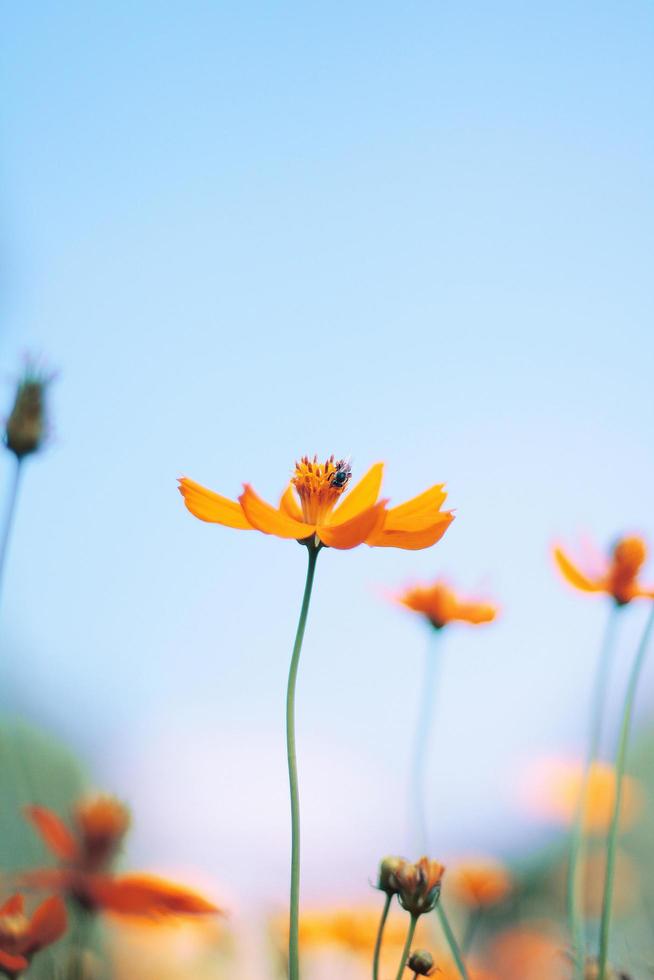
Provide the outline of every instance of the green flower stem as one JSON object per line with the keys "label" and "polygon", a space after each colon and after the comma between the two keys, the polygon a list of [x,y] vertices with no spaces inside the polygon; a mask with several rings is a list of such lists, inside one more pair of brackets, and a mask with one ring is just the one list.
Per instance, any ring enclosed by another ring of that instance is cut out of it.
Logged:
{"label": "green flower stem", "polygon": [[396,980],[402,980],[407,961],[409,957],[417,922],[417,916],[411,915],[410,924],[398,971],[396,978]]}
{"label": "green flower stem", "polygon": [[478,905],[469,914],[464,935],[461,946],[464,955],[468,954],[472,945],[475,936],[483,915],[483,911],[482,906]]}
{"label": "green flower stem", "polygon": [[414,829],[416,851],[420,853],[429,853],[426,798],[426,767],[434,709],[437,674],[439,663],[439,649],[442,630],[432,629],[431,641],[426,652],[419,711],[414,736],[413,759],[410,800],[413,818],[415,822]]}
{"label": "green flower stem", "polygon": [[295,724],[295,697],[298,667],[311,596],[317,558],[320,547],[312,543],[307,546],[308,556],[308,566],[304,592],[289,671],[286,704],[286,734],[291,813],[291,876],[290,899],[289,962],[289,980],[299,980],[299,904],[300,882],[300,809],[296,749]]}
{"label": "green flower stem", "polygon": [[3,578],[11,532],[13,526],[16,506],[23,468],[21,459],[16,457],[13,475],[11,481],[5,514],[4,523],[0,537],[0,586]]}
{"label": "green flower stem", "polygon": [[619,822],[623,783],[633,710],[639,678],[648,648],[650,636],[654,625],[654,602],[653,604],[632,666],[625,697],[615,767],[615,797],[609,832],[607,840],[606,863],[600,932],[598,963],[598,980],[606,980],[609,939]]}
{"label": "green flower stem", "polygon": [[436,904],[436,911],[447,943],[459,973],[462,980],[469,980],[469,975],[460,949],[453,931],[446,914],[441,899]]}
{"label": "green flower stem", "polygon": [[572,943],[574,980],[584,980],[585,938],[583,904],[584,820],[586,800],[592,766],[598,757],[610,668],[615,646],[615,638],[620,606],[612,602],[605,629],[596,670],[591,700],[589,738],[585,770],[571,836],[567,878],[567,907],[569,927]]}
{"label": "green flower stem", "polygon": [[379,974],[379,964],[384,931],[390,908],[392,900],[392,894],[386,894],[385,901],[375,943],[373,962],[373,980],[378,980]]}

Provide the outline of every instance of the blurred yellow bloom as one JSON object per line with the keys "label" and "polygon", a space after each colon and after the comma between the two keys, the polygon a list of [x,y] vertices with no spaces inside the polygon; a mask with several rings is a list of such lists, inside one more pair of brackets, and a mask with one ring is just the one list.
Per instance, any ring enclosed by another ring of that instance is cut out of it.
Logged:
{"label": "blurred yellow bloom", "polygon": [[407,589],[396,598],[399,603],[409,609],[424,616],[436,630],[456,621],[476,625],[490,622],[497,617],[497,608],[488,602],[475,599],[464,599],[458,596],[451,587],[441,580],[432,584],[415,586]]}
{"label": "blurred yellow bloom", "polygon": [[566,980],[569,976],[569,962],[565,957],[566,944],[564,939],[548,931],[546,927],[540,928],[536,925],[508,929],[491,943],[489,951],[489,961],[492,967],[503,980]]}
{"label": "blurred yellow bloom", "polygon": [[639,537],[634,536],[620,538],[615,544],[609,557],[593,556],[584,569],[571,560],[560,546],[554,547],[554,558],[563,577],[576,589],[587,592],[605,593],[613,597],[616,603],[622,606],[639,597],[654,598],[654,588],[642,586],[638,580],[639,572],[647,557],[647,550],[644,540]]}
{"label": "blurred yellow bloom", "polygon": [[475,908],[491,906],[503,901],[511,891],[513,883],[510,873],[500,861],[486,857],[481,857],[460,862],[448,874],[448,888],[462,904]]}
{"label": "blurred yellow bloom", "polygon": [[[528,779],[526,794],[529,806],[539,816],[567,826],[575,819],[578,803],[584,782],[584,773],[580,764],[572,760],[543,760],[532,767]],[[606,763],[598,761],[591,765],[584,809],[584,830],[592,835],[606,833],[610,824],[615,798],[615,775],[613,767]],[[624,776],[619,827],[624,830],[633,826],[643,811],[643,793],[639,784],[632,777]]]}

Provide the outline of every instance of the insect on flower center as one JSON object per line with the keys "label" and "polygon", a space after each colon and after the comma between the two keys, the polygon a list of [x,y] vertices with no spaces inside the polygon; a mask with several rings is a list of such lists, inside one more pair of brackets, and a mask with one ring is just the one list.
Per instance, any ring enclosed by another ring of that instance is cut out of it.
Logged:
{"label": "insect on flower center", "polygon": [[336,460],[333,455],[323,463],[319,463],[315,455],[312,461],[306,456],[301,458],[295,465],[295,472],[291,481],[296,489],[300,499],[304,519],[307,523],[318,524],[331,512],[341,495],[347,487],[351,477],[351,466],[344,460]]}

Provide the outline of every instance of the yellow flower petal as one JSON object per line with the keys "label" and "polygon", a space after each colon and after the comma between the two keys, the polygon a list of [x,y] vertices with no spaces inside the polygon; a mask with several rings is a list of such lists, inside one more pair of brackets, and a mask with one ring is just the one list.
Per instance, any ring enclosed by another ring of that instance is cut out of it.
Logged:
{"label": "yellow flower petal", "polygon": [[383,474],[383,463],[375,463],[353,489],[348,492],[334,512],[329,523],[333,526],[343,524],[374,505],[377,501],[380,491]]}
{"label": "yellow flower petal", "polygon": [[363,543],[383,525],[385,500],[380,502],[345,522],[337,525],[321,526],[317,528],[318,535],[325,545],[341,550],[348,550]]}
{"label": "yellow flower petal", "polygon": [[243,493],[239,498],[243,511],[251,525],[261,532],[274,535],[283,538],[301,540],[310,536],[315,533],[316,527],[293,519],[282,511],[275,508],[260,498],[249,485],[245,484]]}
{"label": "yellow flower petal", "polygon": [[182,478],[179,482],[179,488],[187,508],[194,516],[206,522],[216,523],[238,529],[252,529],[252,525],[248,521],[241,507],[238,503],[216,493],[187,478]]}
{"label": "yellow flower petal", "polygon": [[366,543],[376,547],[395,547],[407,550],[420,550],[431,546],[441,539],[454,518],[452,513],[443,513],[438,521],[429,527],[416,531],[388,530],[385,523],[382,528],[371,536]]}
{"label": "yellow flower petal", "polygon": [[574,587],[581,590],[589,592],[596,592],[603,591],[604,587],[603,583],[591,580],[582,573],[568,558],[564,553],[561,548],[557,547],[554,550],[554,557],[561,572],[565,579]]}

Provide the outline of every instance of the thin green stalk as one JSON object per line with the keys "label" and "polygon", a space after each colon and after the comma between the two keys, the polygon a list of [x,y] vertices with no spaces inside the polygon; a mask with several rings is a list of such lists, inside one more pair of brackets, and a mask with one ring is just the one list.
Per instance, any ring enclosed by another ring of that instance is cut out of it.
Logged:
{"label": "thin green stalk", "polygon": [[469,980],[469,975],[463,957],[462,953],[446,914],[441,899],[436,904],[436,910],[445,938],[462,980]]}
{"label": "thin green stalk", "polygon": [[373,962],[373,980],[378,980],[379,974],[379,964],[384,931],[393,897],[392,894],[386,894],[385,901],[375,943]]}
{"label": "thin green stalk", "polygon": [[397,975],[395,980],[402,980],[407,961],[409,957],[417,922],[417,916],[411,914],[410,924]]}
{"label": "thin green stalk", "polygon": [[295,697],[298,667],[311,596],[317,557],[320,547],[312,545],[307,546],[308,556],[308,566],[304,592],[289,671],[286,704],[286,733],[291,812],[291,831],[292,835],[291,852],[290,919],[289,942],[289,980],[299,980],[299,903],[300,881],[300,808],[296,750],[295,723]]}
{"label": "thin green stalk", "polygon": [[483,911],[482,906],[478,905],[469,915],[463,939],[461,945],[463,955],[468,955],[483,915]]}
{"label": "thin green stalk", "polygon": [[654,626],[654,604],[653,604],[631,669],[624,702],[615,766],[615,797],[610,827],[607,841],[606,860],[598,961],[598,980],[606,980],[609,939],[620,811],[624,776],[634,703],[639,679],[649,644],[650,635]]}
{"label": "thin green stalk", "polygon": [[16,456],[13,475],[11,481],[5,514],[3,527],[0,536],[0,587],[3,578],[11,532],[13,525],[22,472],[22,459]]}
{"label": "thin green stalk", "polygon": [[414,828],[415,850],[420,853],[429,853],[426,798],[426,767],[434,709],[439,652],[441,630],[432,630],[431,642],[426,651],[419,712],[414,735],[413,760],[410,799],[411,811],[415,824]]}
{"label": "thin green stalk", "polygon": [[567,908],[570,933],[572,941],[574,980],[583,980],[585,959],[585,936],[583,906],[584,818],[591,770],[599,751],[609,675],[613,653],[620,606],[612,602],[605,629],[596,670],[590,706],[589,740],[584,774],[571,835],[567,877]]}

